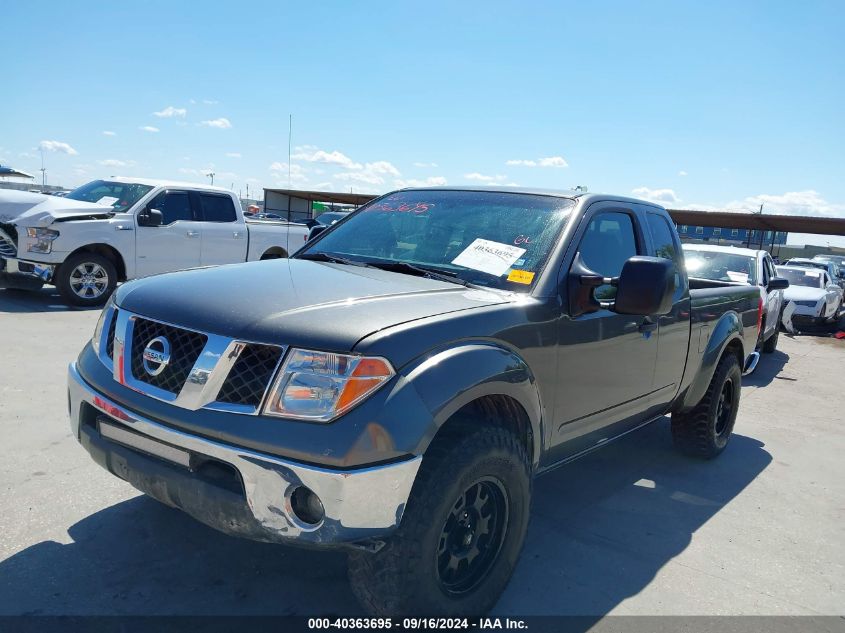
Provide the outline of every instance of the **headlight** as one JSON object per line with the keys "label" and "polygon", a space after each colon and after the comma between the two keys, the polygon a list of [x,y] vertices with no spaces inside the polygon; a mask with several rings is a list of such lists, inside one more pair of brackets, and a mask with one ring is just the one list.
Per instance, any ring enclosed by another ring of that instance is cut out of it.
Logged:
{"label": "headlight", "polygon": [[106,318],[113,309],[114,307],[114,294],[113,294],[102,310],[96,325],[91,341],[92,347],[98,357],[100,354],[100,346],[102,339],[103,331],[106,320]]}
{"label": "headlight", "polygon": [[30,227],[25,229],[29,238],[38,240],[37,242],[28,245],[27,252],[50,253],[52,249],[52,242],[60,235],[59,231],[43,228]]}
{"label": "headlight", "polygon": [[338,417],[370,395],[395,374],[389,362],[383,358],[359,356],[292,349],[289,354],[274,383],[267,403],[263,412],[268,415],[315,421],[328,422]]}

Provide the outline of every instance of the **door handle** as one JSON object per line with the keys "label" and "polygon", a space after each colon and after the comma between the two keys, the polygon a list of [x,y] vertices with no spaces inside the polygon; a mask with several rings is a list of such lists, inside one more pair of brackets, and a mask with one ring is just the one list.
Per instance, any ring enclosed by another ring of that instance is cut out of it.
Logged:
{"label": "door handle", "polygon": [[648,317],[646,317],[643,322],[639,325],[638,329],[640,333],[653,332],[658,328],[658,324],[654,321]]}
{"label": "door handle", "polygon": [[239,231],[234,231],[233,234],[233,238],[235,239],[239,239],[242,237],[243,233]]}
{"label": "door handle", "polygon": [[200,234],[199,231],[190,230],[186,232],[186,235],[190,238],[194,238],[199,237]]}

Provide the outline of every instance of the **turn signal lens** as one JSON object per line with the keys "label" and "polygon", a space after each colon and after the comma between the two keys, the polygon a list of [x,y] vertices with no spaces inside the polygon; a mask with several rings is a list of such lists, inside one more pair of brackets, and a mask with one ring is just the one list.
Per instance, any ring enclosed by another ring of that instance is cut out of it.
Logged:
{"label": "turn signal lens", "polygon": [[335,419],[369,396],[395,374],[389,362],[382,358],[368,357],[293,349],[289,354],[274,384],[263,412],[267,415],[325,422]]}

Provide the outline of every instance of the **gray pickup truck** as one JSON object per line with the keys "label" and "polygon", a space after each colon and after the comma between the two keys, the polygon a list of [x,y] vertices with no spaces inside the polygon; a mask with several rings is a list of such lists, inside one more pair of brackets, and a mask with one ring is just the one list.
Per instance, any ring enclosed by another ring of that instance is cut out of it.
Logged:
{"label": "gray pickup truck", "polygon": [[143,492],[228,534],[264,541],[348,550],[350,582],[366,610],[375,614],[481,615],[495,604],[517,564],[529,520],[533,478],[670,413],[672,437],[679,450],[703,458],[714,458],[728,445],[739,405],[741,373],[753,364],[761,314],[759,289],[729,284],[690,289],[678,236],[665,209],[640,200],[569,192],[433,188],[403,190],[382,196],[330,227],[290,259],[200,269],[142,279],[121,286],[104,309],[92,339],[69,369],[69,408],[73,434],[97,463]]}

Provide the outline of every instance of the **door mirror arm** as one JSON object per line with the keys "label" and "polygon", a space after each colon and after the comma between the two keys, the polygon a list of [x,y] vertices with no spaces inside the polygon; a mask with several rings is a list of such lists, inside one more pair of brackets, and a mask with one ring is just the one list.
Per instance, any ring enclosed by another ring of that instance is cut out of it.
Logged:
{"label": "door mirror arm", "polygon": [[163,214],[159,209],[146,208],[138,214],[138,225],[146,227],[157,227],[162,225],[163,221]]}

